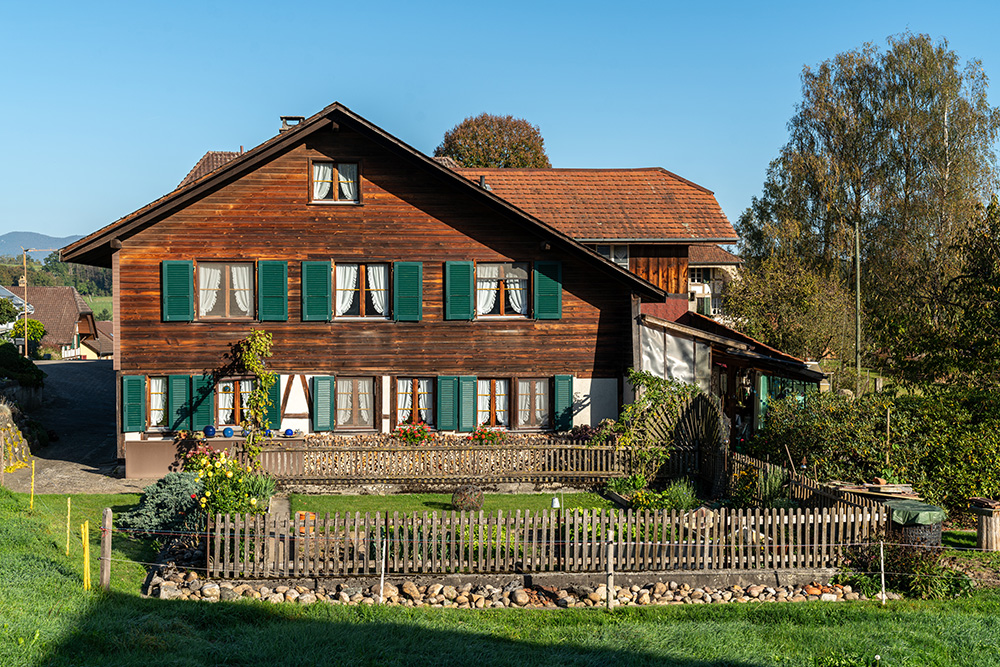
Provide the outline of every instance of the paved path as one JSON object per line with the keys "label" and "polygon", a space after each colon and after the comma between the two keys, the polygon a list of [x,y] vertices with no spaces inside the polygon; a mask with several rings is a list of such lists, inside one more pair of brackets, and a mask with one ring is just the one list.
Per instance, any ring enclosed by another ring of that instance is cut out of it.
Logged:
{"label": "paved path", "polygon": [[[125,480],[117,461],[116,442],[115,377],[111,360],[93,361],[46,361],[36,362],[46,374],[42,406],[31,413],[46,429],[56,432],[59,439],[34,452],[36,463],[35,493],[121,493],[138,492],[156,480]],[[6,474],[5,487],[17,492],[28,492],[30,488],[30,468]]]}

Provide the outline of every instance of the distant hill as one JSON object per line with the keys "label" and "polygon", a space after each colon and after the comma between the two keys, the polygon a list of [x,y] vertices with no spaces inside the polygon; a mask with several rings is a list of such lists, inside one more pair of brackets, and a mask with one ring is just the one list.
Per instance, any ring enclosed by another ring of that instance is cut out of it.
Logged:
{"label": "distant hill", "polygon": [[[9,232],[0,236],[0,255],[20,256],[22,252],[22,247],[29,248],[51,248],[58,249],[81,238],[81,235],[62,237],[56,237],[34,232]],[[34,259],[42,260],[51,253],[50,249],[27,253]]]}

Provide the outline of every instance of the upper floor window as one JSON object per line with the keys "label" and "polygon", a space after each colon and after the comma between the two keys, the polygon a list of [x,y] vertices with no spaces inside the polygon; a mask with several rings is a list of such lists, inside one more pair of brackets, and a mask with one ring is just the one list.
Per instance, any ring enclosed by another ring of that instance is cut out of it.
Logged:
{"label": "upper floor window", "polygon": [[364,264],[336,263],[334,273],[335,313],[336,317],[374,317],[387,318],[390,313],[388,297],[389,291],[389,265],[382,263]]}
{"label": "upper floor window", "polygon": [[712,267],[691,267],[689,270],[689,282],[694,283],[709,283],[712,279]]}
{"label": "upper floor window", "polygon": [[358,163],[325,161],[313,161],[311,179],[311,201],[316,202],[337,202],[358,203],[360,199],[359,167]]}
{"label": "upper floor window", "polygon": [[598,254],[627,270],[629,269],[629,251],[627,245],[597,245],[596,250]]}
{"label": "upper floor window", "polygon": [[526,317],[528,313],[528,263],[477,263],[476,268],[476,315],[481,316],[519,316]]}
{"label": "upper floor window", "polygon": [[252,318],[254,314],[254,284],[252,263],[199,262],[197,266],[198,302],[198,312],[200,318]]}

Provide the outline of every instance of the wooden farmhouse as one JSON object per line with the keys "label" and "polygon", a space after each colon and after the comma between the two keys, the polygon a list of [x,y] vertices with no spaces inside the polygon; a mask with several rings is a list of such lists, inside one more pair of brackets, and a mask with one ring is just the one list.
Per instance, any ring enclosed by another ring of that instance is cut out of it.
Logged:
{"label": "wooden farmhouse", "polygon": [[[537,170],[459,169],[425,155],[336,102],[310,118],[284,118],[278,135],[245,153],[210,153],[176,190],[61,250],[62,260],[112,268],[114,284],[114,362],[119,378],[120,455],[129,461],[168,450],[176,430],[239,425],[250,382],[246,377],[219,375],[232,345],[257,327],[273,335],[273,355],[267,366],[281,377],[273,391],[272,426],[304,433],[389,433],[402,424],[421,421],[440,431],[470,432],[480,425],[520,432],[553,432],[615,416],[628,394],[623,379],[626,368],[646,366],[667,377],[689,361],[680,376],[720,389],[718,377],[736,369],[713,365],[711,351],[749,353],[731,357],[755,373],[752,345],[675,321],[688,311],[688,246],[736,242],[735,234],[711,192],[662,169],[608,170],[559,169]],[[655,367],[657,345],[666,350],[669,336],[690,344],[691,358]],[[789,374],[805,369],[789,361]]]}

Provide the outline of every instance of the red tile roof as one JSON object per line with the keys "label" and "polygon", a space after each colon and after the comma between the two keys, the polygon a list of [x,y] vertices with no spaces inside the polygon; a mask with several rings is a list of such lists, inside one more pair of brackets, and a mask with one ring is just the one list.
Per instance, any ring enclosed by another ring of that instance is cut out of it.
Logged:
{"label": "red tile roof", "polygon": [[688,266],[713,265],[733,265],[742,264],[741,258],[727,251],[716,245],[691,245],[689,248]]}
{"label": "red tile roof", "polygon": [[109,321],[96,321],[95,323],[98,334],[97,339],[87,340],[82,343],[102,357],[112,356],[114,351],[113,332],[113,322]]}
{"label": "red tile roof", "polygon": [[[46,335],[42,340],[42,345],[73,345],[77,322],[82,318],[93,315],[92,311],[74,287],[70,286],[42,287],[38,286],[28,286],[28,302],[34,306],[34,312],[30,317],[39,321],[45,327]],[[6,288],[18,296],[24,298],[24,287],[14,286]],[[89,333],[81,326],[81,334]]]}
{"label": "red tile roof", "polygon": [[180,188],[214,171],[239,156],[240,152],[228,151],[210,151],[205,154],[180,183],[177,187]]}
{"label": "red tile roof", "polygon": [[697,240],[722,242],[737,241],[736,233],[710,191],[661,168],[623,169],[495,169],[465,168],[454,170],[472,181],[478,181],[482,175],[493,193],[579,241],[674,241]]}

